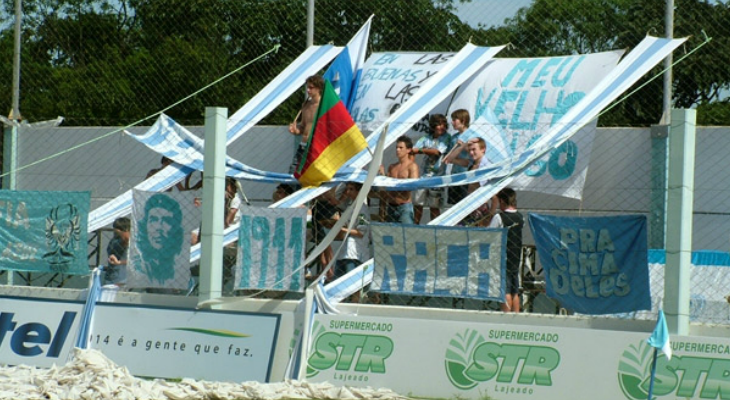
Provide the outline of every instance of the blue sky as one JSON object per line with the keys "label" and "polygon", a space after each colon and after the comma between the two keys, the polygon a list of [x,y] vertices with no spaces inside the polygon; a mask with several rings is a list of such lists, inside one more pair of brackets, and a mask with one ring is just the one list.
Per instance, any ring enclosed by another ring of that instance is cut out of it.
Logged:
{"label": "blue sky", "polygon": [[475,27],[480,23],[486,24],[488,27],[494,25],[501,26],[505,18],[513,17],[520,8],[528,6],[532,3],[532,0],[473,0],[468,3],[461,3],[457,0],[455,3],[457,10],[456,14],[462,21],[466,22]]}

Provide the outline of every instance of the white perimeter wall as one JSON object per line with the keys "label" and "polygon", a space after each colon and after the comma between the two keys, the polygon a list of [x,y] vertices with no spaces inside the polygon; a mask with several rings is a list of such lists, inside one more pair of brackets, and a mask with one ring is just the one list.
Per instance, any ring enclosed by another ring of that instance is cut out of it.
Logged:
{"label": "white perimeter wall", "polygon": [[[522,192],[519,196],[519,208],[525,212],[603,214],[649,213],[651,185],[651,140],[649,128],[598,128],[596,136],[582,201],[537,193]],[[18,190],[92,190],[92,209],[97,207],[142,181],[149,170],[159,166],[160,156],[121,132],[107,138],[20,171],[17,186]],[[730,185],[730,158],[726,156],[730,144],[730,135],[727,127],[697,127],[694,221],[694,249],[730,250],[730,203],[728,192]],[[265,126],[254,128],[229,147],[228,155],[261,170],[283,172],[287,171],[296,142],[284,127]],[[111,127],[68,128],[25,128],[20,132],[19,157],[21,166],[27,165],[115,130]],[[275,185],[261,183],[243,182],[244,191],[253,204],[263,206],[268,205]],[[384,161],[385,166],[394,161],[393,148],[387,148]],[[203,127],[193,127],[189,130],[203,136]],[[147,127],[130,129],[136,133],[143,133]],[[525,243],[533,243],[528,230]]]}

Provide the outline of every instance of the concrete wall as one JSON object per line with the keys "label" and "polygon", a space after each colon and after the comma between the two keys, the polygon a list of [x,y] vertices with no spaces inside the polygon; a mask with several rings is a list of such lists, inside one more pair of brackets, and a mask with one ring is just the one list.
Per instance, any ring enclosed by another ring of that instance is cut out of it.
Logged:
{"label": "concrete wall", "polygon": [[[651,140],[649,128],[601,128],[597,130],[582,201],[538,193],[520,192],[519,197],[519,208],[526,212],[532,211],[557,214],[565,213],[586,215],[603,214],[649,213],[651,185]],[[160,156],[120,132],[19,171],[18,190],[90,190],[92,194],[92,208],[96,208],[142,181],[149,170],[158,167]],[[727,127],[698,127],[695,185],[694,249],[729,250],[730,243],[730,197],[727,189],[730,185],[730,159],[725,155],[730,147],[730,135]],[[264,126],[254,128],[229,147],[229,156],[262,170],[284,172],[288,169],[296,141],[283,126]],[[91,127],[87,128],[23,128],[19,140],[19,157],[21,166],[29,165],[114,131],[113,127]],[[253,204],[263,206],[270,204],[270,197],[275,185],[262,183],[243,182],[244,191]],[[395,162],[393,147],[386,149],[383,165]],[[204,127],[189,127],[194,134],[202,136]],[[129,129],[134,133],[143,133],[148,127]],[[532,243],[528,228],[525,242]]]}

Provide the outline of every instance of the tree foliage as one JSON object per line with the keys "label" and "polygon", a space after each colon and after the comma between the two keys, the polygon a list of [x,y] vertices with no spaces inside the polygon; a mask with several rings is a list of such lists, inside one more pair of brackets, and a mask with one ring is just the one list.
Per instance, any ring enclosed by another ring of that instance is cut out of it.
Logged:
{"label": "tree foliage", "polygon": [[[205,105],[225,106],[234,111],[256,93],[306,47],[307,0],[24,0],[23,7],[21,114],[31,122],[63,116],[70,125],[123,125],[141,120],[163,109],[183,124],[200,124]],[[594,52],[633,47],[647,34],[664,36],[664,2],[640,0],[536,0],[499,27],[473,27],[461,22],[454,12],[460,0],[320,0],[316,2],[315,42],[343,45],[371,14],[375,14],[370,45],[370,51],[456,51],[467,42],[483,45],[513,44],[500,55],[529,57]],[[730,105],[725,97],[730,83],[728,26],[730,11],[725,3],[700,0],[675,0],[675,36],[691,37],[675,59],[699,45],[708,35],[712,41],[674,68],[674,104],[678,107],[698,107],[700,123],[730,125]],[[657,79],[601,117],[602,125],[646,125],[658,122],[661,111],[661,79]],[[12,22],[13,0],[3,0],[0,21],[0,54],[12,60],[13,42]],[[286,124],[295,113],[301,98],[293,97],[264,121],[270,124]],[[11,93],[12,64],[0,66],[4,92]],[[191,97],[202,87],[256,59],[238,73]],[[278,44],[281,50],[257,59]],[[0,102],[9,111],[11,98],[3,98]]]}

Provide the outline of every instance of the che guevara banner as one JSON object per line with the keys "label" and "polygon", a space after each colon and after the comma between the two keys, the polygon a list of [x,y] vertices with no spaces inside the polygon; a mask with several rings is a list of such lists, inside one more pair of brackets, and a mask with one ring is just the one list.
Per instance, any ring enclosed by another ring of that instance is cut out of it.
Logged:
{"label": "che guevara banner", "polygon": [[44,191],[28,191],[0,190],[0,269],[35,272],[56,272],[66,274],[89,274],[87,242],[87,227],[90,202],[90,192]]}
{"label": "che guevara banner", "polygon": [[190,247],[192,231],[200,226],[200,210],[194,207],[194,196],[192,192],[152,192],[133,190],[132,231],[127,268],[127,287],[144,288],[188,289],[190,281]]}
{"label": "che guevara banner", "polygon": [[303,292],[305,271],[302,266],[305,256],[307,212],[306,208],[279,208],[241,207],[242,216],[239,226],[238,257],[235,272],[235,288]]}
{"label": "che guevara banner", "polygon": [[649,282],[647,224],[646,216],[632,215],[597,217],[560,217],[530,213],[528,217],[539,257],[546,275],[546,295],[560,302],[561,306],[579,313],[588,314],[606,314],[630,312],[650,309],[651,303]]}
{"label": "che guevara banner", "polygon": [[329,181],[341,166],[351,158],[367,147],[367,142],[328,80],[326,80],[316,116],[306,149],[305,156],[294,175],[303,187],[318,186],[323,182]]}

